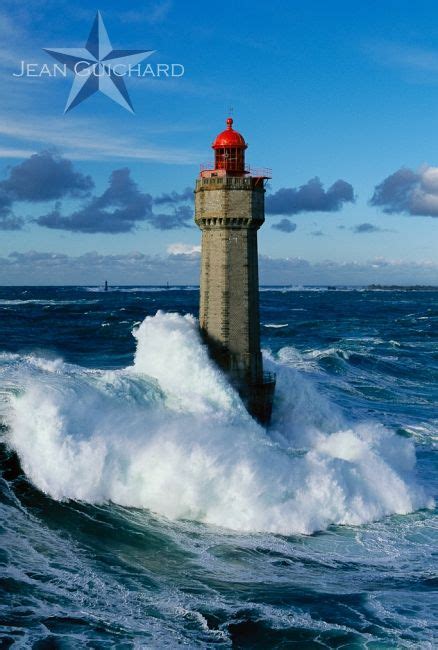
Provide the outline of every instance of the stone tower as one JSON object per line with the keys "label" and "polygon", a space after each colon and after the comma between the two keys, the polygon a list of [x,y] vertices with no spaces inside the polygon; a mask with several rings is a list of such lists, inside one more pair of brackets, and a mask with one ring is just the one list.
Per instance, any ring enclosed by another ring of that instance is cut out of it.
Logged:
{"label": "stone tower", "polygon": [[228,117],[226,130],[218,135],[212,146],[215,153],[214,164],[202,166],[195,190],[195,220],[202,232],[201,278],[200,293],[200,325],[202,333],[209,346],[212,357],[228,375],[239,392],[249,411],[256,419],[265,424],[269,422],[275,385],[275,376],[270,373],[264,373],[260,348],[259,301],[257,233],[264,220],[264,208],[265,180],[271,176],[269,170],[251,171],[245,164],[245,151],[247,147],[243,136],[232,128],[233,120]]}

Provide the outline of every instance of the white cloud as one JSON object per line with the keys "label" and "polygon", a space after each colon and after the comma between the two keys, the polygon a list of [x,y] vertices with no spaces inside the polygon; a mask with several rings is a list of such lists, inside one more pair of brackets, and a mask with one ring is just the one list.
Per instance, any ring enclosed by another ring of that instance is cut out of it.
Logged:
{"label": "white cloud", "polygon": [[[51,117],[49,129],[46,123],[27,116],[13,115],[7,113],[0,116],[0,135],[27,143],[43,143],[44,148],[52,146],[59,148],[72,159],[87,160],[113,160],[128,159],[180,164],[194,164],[201,158],[201,154],[181,149],[168,148],[152,145],[147,145],[148,135],[136,129],[134,133],[123,132],[118,135],[112,135],[110,127],[105,129],[95,121],[72,117],[67,120],[63,117]],[[91,139],[89,133],[94,133]]]}
{"label": "white cloud", "polygon": [[376,62],[385,65],[419,73],[431,73],[435,74],[438,70],[438,50],[435,50],[412,46],[405,44],[385,42],[373,42],[366,48]]}
{"label": "white cloud", "polygon": [[425,164],[417,171],[403,167],[384,179],[376,188],[370,201],[371,205],[382,207],[385,213],[403,213],[413,216],[423,216],[438,217],[438,168]]}
{"label": "white cloud", "polygon": [[199,255],[201,251],[201,245],[196,245],[181,243],[173,243],[167,246],[167,253],[170,255],[184,255],[195,256]]}
{"label": "white cloud", "polygon": [[162,0],[139,10],[134,10],[117,13],[119,18],[122,22],[131,23],[144,23],[146,22],[153,25],[163,22],[166,18],[172,8],[173,4],[170,0]]}
{"label": "white cloud", "polygon": [[[15,252],[6,257],[0,257],[0,285],[18,285],[35,284],[39,285],[64,284],[98,284],[107,279],[114,285],[162,284],[168,281],[174,284],[199,284],[199,252],[194,245],[190,254],[182,250],[190,251],[190,244],[186,250],[181,243],[176,251],[165,256],[157,256],[134,252],[126,254],[105,255],[95,252],[72,256],[62,253],[28,251],[23,253]],[[379,258],[364,262],[353,261],[340,263],[329,260],[313,263],[301,258],[275,258],[260,256],[260,284],[293,285],[365,285],[373,283],[384,284],[429,284],[438,285],[438,261],[426,260],[417,262]]]}
{"label": "white cloud", "polygon": [[15,158],[19,159],[28,157],[35,153],[35,150],[30,149],[8,148],[0,146],[0,158]]}

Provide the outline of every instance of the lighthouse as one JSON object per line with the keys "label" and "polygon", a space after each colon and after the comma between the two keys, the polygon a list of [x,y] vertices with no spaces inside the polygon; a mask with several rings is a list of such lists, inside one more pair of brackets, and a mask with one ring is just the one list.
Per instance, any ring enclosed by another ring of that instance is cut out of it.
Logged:
{"label": "lighthouse", "polygon": [[271,177],[270,169],[252,170],[245,163],[246,142],[242,135],[233,128],[233,119],[228,117],[226,129],[219,134],[213,142],[214,163],[202,165],[195,189],[195,221],[202,233],[200,296],[200,308],[199,317],[201,332],[209,347],[211,356],[227,374],[231,382],[238,391],[250,414],[262,424],[268,424],[271,415],[276,376],[264,372],[260,344],[259,297],[257,232],[264,222],[264,197],[266,180]]}

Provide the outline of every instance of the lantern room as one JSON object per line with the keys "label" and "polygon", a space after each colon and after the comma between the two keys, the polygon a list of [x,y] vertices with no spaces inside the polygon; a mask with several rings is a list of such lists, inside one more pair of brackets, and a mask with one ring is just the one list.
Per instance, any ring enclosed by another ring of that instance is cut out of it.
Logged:
{"label": "lantern room", "polygon": [[217,136],[212,146],[215,152],[215,162],[214,166],[215,170],[223,170],[234,175],[241,175],[245,174],[245,151],[247,145],[242,135],[232,128],[233,120],[230,116],[226,122],[228,127]]}

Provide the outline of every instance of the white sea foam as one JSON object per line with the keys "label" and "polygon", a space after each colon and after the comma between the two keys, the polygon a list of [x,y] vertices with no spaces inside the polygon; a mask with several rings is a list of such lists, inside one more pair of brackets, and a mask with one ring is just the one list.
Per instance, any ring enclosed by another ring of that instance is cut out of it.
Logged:
{"label": "white sea foam", "polygon": [[86,300],[82,299],[74,300],[63,300],[41,299],[2,299],[0,302],[0,306],[13,306],[30,304],[33,305],[43,305],[47,307],[54,306],[60,306],[85,303],[89,304],[96,303],[98,300]]}
{"label": "white sea foam", "polygon": [[22,392],[11,396],[9,443],[18,453],[25,472],[37,487],[56,499],[74,499],[97,503],[110,500],[125,506],[143,507],[171,518],[188,518],[242,531],[269,531],[279,533],[310,533],[334,524],[360,524],[394,513],[405,513],[433,504],[416,483],[414,474],[415,456],[413,443],[376,423],[351,424],[335,406],[319,394],[309,379],[280,361],[267,361],[279,373],[273,425],[267,433],[248,416],[234,390],[210,360],[198,334],[195,318],[160,312],[146,319],[134,333],[138,343],[134,367],[119,371],[94,371],[61,363],[37,364],[24,359],[11,371]]}
{"label": "white sea foam", "polygon": [[103,286],[97,287],[83,287],[85,291],[95,293],[110,292],[131,293],[144,292],[148,293],[150,292],[177,291],[190,291],[199,290],[199,286],[189,285],[160,286],[153,286],[146,285],[142,286],[134,287],[114,286],[110,287],[106,290]]}
{"label": "white sea foam", "polygon": [[286,286],[277,286],[273,285],[271,286],[261,286],[259,291],[266,292],[277,292],[281,293],[298,292],[324,292],[328,290],[327,287],[313,286],[314,287],[300,285]]}

